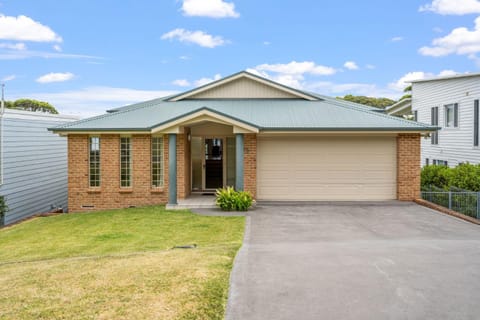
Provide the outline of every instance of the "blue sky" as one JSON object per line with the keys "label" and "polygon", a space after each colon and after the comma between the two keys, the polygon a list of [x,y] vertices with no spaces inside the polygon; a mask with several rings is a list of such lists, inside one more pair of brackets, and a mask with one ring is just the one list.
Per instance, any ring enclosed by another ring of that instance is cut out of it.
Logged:
{"label": "blue sky", "polygon": [[348,1],[208,0],[117,1],[68,0],[0,0],[0,80],[6,84],[6,98],[10,100],[25,97],[50,101],[61,113],[85,116],[103,113],[106,109],[186,90],[245,69],[291,86],[333,96],[352,94],[398,98],[406,80],[468,72],[478,72],[480,68],[480,0],[424,0],[386,1],[382,0]]}

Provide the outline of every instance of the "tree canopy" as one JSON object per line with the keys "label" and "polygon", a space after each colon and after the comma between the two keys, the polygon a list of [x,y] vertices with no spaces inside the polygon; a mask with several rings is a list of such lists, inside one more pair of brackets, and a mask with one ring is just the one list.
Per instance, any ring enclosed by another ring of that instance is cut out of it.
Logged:
{"label": "tree canopy", "polygon": [[355,96],[350,94],[343,97],[344,98],[338,97],[338,98],[349,101],[361,104],[379,108],[384,108],[388,106],[393,105],[396,101],[393,100],[388,98],[379,98],[363,96]]}
{"label": "tree canopy", "polygon": [[58,114],[58,112],[54,106],[47,102],[30,99],[19,99],[15,101],[5,101],[5,107],[11,109],[25,110],[26,111],[41,112],[53,114]]}

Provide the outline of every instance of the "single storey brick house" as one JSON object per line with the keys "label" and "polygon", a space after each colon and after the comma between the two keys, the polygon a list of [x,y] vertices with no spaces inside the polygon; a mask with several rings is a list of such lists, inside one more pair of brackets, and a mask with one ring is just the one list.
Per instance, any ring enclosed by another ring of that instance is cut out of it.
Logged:
{"label": "single storey brick house", "polygon": [[419,196],[420,181],[420,138],[437,129],[432,126],[382,114],[372,108],[320,95],[293,89],[246,72],[241,72],[209,84],[180,94],[110,110],[107,114],[49,129],[68,138],[68,186],[70,211],[78,211],[168,203],[172,205],[192,194],[210,191],[223,186],[229,186],[250,191],[257,200],[413,200]]}

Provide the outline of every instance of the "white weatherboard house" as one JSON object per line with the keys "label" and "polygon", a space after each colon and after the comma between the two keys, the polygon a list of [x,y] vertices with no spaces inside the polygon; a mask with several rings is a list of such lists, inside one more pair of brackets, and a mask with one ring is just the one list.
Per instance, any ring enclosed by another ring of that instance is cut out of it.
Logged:
{"label": "white weatherboard house", "polygon": [[474,73],[412,81],[412,112],[417,121],[434,125],[443,128],[436,133],[432,133],[430,138],[421,140],[421,159],[423,165],[434,164],[453,166],[466,162],[474,164],[480,163],[479,109],[480,91],[480,73]]}
{"label": "white weatherboard house", "polygon": [[4,218],[4,224],[9,224],[36,214],[47,212],[60,207],[67,209],[67,140],[46,130],[48,127],[62,124],[79,119],[75,117],[9,109],[5,109],[4,113],[0,115],[0,175],[0,194],[4,197],[9,208]]}

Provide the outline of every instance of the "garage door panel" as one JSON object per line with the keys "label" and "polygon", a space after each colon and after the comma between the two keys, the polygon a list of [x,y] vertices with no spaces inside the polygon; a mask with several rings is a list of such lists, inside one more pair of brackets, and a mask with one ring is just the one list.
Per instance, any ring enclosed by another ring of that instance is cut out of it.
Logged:
{"label": "garage door panel", "polygon": [[257,194],[259,199],[274,200],[375,200],[394,199],[396,195],[396,142],[394,137],[308,137],[297,138],[286,137],[282,138],[262,138],[258,139],[257,172]]}

